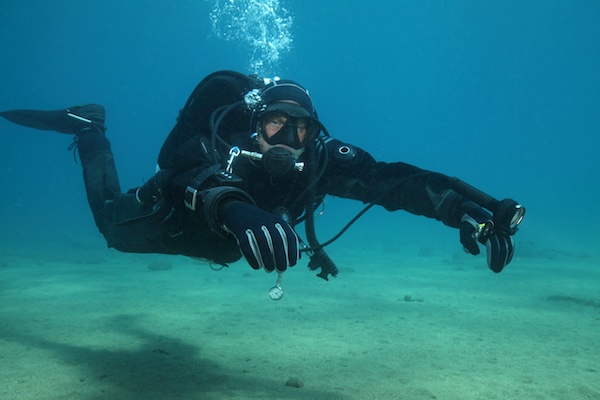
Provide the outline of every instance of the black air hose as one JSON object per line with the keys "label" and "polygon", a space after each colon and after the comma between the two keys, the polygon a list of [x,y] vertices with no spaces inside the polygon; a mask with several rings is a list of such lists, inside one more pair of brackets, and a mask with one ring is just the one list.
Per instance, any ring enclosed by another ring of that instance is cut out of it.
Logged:
{"label": "black air hose", "polygon": [[320,245],[315,233],[314,216],[314,211],[315,187],[314,180],[317,179],[316,174],[317,166],[315,145],[312,144],[306,147],[307,167],[307,180],[309,188],[306,198],[305,207],[305,232],[310,248],[316,249],[308,253],[310,257],[310,261],[308,265],[309,269],[314,270],[321,268],[321,272],[316,275],[328,281],[328,275],[335,277],[338,275],[339,271],[333,262]]}

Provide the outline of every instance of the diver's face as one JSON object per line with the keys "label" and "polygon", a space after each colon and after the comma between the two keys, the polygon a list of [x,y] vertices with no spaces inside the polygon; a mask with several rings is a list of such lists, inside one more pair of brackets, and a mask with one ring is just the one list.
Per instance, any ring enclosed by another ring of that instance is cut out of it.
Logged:
{"label": "diver's face", "polygon": [[296,119],[292,122],[286,114],[280,113],[272,113],[264,118],[262,125],[262,134],[259,135],[258,142],[259,149],[264,153],[273,147],[281,147],[285,148],[293,154],[297,159],[304,150],[302,146],[307,134],[307,121],[303,119]]}
{"label": "diver's face", "polygon": [[[287,115],[280,113],[274,113],[267,116],[263,123],[263,131],[266,135],[268,139],[272,138],[283,129],[289,119]],[[299,144],[303,142],[306,136],[307,128],[307,121],[303,119],[297,119],[293,125],[295,128],[295,134],[298,139]]]}

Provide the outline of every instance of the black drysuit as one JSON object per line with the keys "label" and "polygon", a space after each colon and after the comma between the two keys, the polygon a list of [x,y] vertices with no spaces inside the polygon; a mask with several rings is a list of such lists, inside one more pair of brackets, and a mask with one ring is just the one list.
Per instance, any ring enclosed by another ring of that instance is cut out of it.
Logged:
{"label": "black drysuit", "polygon": [[[223,264],[235,261],[241,257],[234,238],[212,228],[198,211],[193,211],[184,205],[186,190],[195,181],[205,185],[225,184],[204,177],[198,180],[209,169],[224,169],[232,145],[254,152],[252,140],[252,116],[242,101],[243,95],[258,85],[252,78],[228,71],[220,71],[209,76],[200,83],[181,112],[177,123],[161,149],[158,162],[162,170],[138,193],[134,188],[124,195],[120,193],[108,142],[103,135],[82,135],[78,140],[88,196],[97,224],[110,246],[122,251],[133,252],[179,254]],[[317,199],[330,195],[378,204],[391,211],[401,210],[439,220],[450,227],[459,228],[461,216],[477,206],[452,190],[453,178],[403,163],[389,163],[377,162],[366,151],[323,134],[314,146],[317,162],[312,171],[320,178],[313,189]],[[306,201],[301,198],[308,184],[309,171],[295,171],[284,177],[272,177],[260,162],[239,156],[233,163],[233,172],[238,178],[236,186],[249,194],[259,208],[276,213],[284,209],[289,213],[291,224],[303,213]],[[151,202],[140,198],[140,193],[152,191]],[[306,152],[298,161],[305,161]],[[223,120],[215,121],[221,115]]]}

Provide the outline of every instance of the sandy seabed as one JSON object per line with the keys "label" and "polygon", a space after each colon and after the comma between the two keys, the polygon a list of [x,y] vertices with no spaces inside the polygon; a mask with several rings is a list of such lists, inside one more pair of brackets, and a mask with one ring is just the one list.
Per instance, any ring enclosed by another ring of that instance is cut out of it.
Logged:
{"label": "sandy seabed", "polygon": [[515,259],[505,272],[496,275],[482,267],[483,259],[415,250],[398,257],[393,249],[380,248],[367,254],[356,248],[334,257],[341,270],[340,277],[327,283],[306,269],[306,260],[283,275],[284,298],[272,302],[266,292],[275,283],[276,275],[253,270],[241,261],[221,271],[212,271],[207,264],[180,257],[123,254],[97,246],[33,247],[3,248],[0,263],[0,398],[4,400],[51,399],[545,399],[600,399],[600,280],[599,259],[592,256],[523,257]]}

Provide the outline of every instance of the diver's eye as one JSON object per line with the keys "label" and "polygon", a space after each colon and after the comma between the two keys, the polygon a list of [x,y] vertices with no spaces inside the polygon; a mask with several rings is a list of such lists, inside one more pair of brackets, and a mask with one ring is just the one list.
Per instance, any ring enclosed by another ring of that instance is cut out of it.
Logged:
{"label": "diver's eye", "polygon": [[282,116],[275,116],[277,117],[268,118],[264,121],[263,128],[267,136],[270,137],[279,132],[286,123],[288,119]]}
{"label": "diver's eye", "polygon": [[267,123],[273,127],[281,128],[284,124],[283,122],[276,120],[272,120],[274,121],[270,121]]}

